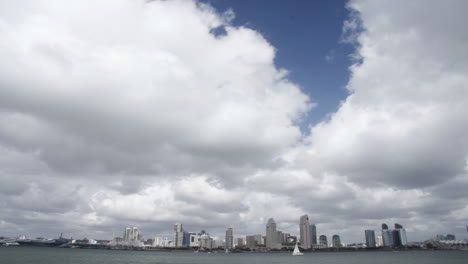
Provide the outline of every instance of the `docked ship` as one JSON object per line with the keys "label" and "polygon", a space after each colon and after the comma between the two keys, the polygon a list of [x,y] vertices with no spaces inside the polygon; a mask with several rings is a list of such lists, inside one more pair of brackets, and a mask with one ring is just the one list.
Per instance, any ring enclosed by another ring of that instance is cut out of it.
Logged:
{"label": "docked ship", "polygon": [[26,246],[45,247],[57,247],[67,243],[71,241],[68,239],[66,239],[61,236],[59,238],[55,239],[48,239],[40,237],[36,238],[31,238],[21,237],[16,240],[17,243],[22,246]]}

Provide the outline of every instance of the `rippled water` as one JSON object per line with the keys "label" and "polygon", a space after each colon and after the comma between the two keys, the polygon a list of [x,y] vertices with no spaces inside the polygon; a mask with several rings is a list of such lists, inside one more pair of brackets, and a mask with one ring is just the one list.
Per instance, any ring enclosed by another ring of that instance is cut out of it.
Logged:
{"label": "rippled water", "polygon": [[468,251],[416,251],[394,252],[334,252],[312,253],[294,257],[286,253],[216,253],[208,254],[204,253],[176,252],[134,251],[104,250],[80,249],[23,247],[0,247],[0,263],[11,264],[24,264],[28,263],[41,264],[115,264],[123,263],[134,264],[170,264],[174,263],[187,264],[195,263],[206,264],[233,264],[290,263],[327,264],[331,263],[364,264],[388,263],[435,264],[443,263],[448,264],[468,264]]}

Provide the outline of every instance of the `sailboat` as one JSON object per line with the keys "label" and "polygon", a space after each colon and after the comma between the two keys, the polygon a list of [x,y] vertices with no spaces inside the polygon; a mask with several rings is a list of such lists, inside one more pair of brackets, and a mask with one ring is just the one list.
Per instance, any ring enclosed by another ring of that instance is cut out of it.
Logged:
{"label": "sailboat", "polygon": [[296,243],[294,250],[292,254],[294,256],[302,256],[305,255],[301,252],[300,252],[297,242]]}

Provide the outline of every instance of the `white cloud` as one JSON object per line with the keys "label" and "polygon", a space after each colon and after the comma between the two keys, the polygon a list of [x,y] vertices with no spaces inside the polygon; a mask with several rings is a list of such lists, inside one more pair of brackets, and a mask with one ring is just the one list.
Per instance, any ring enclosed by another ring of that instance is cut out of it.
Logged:
{"label": "white cloud", "polygon": [[[66,170],[72,163],[84,169],[93,164],[92,169],[96,167],[113,172],[144,171],[151,173],[177,169],[168,167],[162,160],[169,153],[181,159],[190,158],[196,163],[211,162],[240,166],[245,163],[264,164],[294,143],[302,135],[294,122],[310,108],[309,99],[298,87],[287,80],[285,71],[277,69],[274,64],[274,48],[258,33],[248,28],[231,26],[232,11],[220,15],[208,5],[187,1],[156,1],[148,3],[123,0],[96,3],[83,1],[66,4],[60,1],[46,1],[37,5],[37,10],[9,8],[5,12],[14,10],[15,16],[2,14],[0,30],[2,41],[0,55],[4,64],[0,73],[3,117],[11,119],[21,113],[22,119],[34,121],[27,124],[13,123],[24,134],[15,144],[38,150],[51,168]],[[51,130],[55,137],[29,135],[35,129]],[[216,27],[226,27],[227,35],[215,36],[209,32]],[[60,158],[54,155],[56,145],[70,146]],[[204,171],[208,168],[194,168],[194,164],[184,164],[188,169]]]}
{"label": "white cloud", "polygon": [[[148,232],[169,233],[174,222],[180,221],[190,228],[205,228],[212,233],[222,232],[229,224],[240,234],[264,233],[264,223],[273,216],[282,231],[297,233],[298,216],[308,213],[321,234],[339,233],[346,242],[358,241],[364,228],[377,228],[381,222],[399,222],[406,226],[412,239],[425,239],[430,225],[438,232],[457,232],[466,214],[465,200],[467,153],[467,65],[465,2],[440,3],[351,1],[348,5],[352,13],[345,25],[343,41],[355,43],[358,61],[350,69],[349,96],[329,119],[312,127],[310,137],[304,138],[296,124],[313,105],[297,85],[289,81],[286,70],[277,68],[274,63],[275,49],[256,30],[232,26],[233,10],[220,13],[209,6],[192,1],[66,1],[0,2],[0,181],[0,226],[19,232],[41,235],[56,234],[59,227],[78,235],[109,235],[128,225],[138,225]],[[221,26],[227,34],[213,34]]]}

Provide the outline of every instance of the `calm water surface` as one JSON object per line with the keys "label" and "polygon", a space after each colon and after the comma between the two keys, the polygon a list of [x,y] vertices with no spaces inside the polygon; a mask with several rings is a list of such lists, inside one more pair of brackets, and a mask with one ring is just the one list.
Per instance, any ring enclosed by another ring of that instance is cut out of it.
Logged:
{"label": "calm water surface", "polygon": [[236,254],[214,253],[210,254],[202,253],[197,254],[189,252],[169,252],[135,251],[101,250],[79,249],[22,247],[0,247],[0,264],[23,264],[27,263],[42,264],[116,264],[124,263],[129,264],[197,264],[239,264],[288,263],[329,264],[333,263],[362,264],[390,263],[395,264],[399,263],[412,264],[437,264],[441,263],[448,264],[468,264],[468,251],[420,251],[398,252],[356,252],[310,253],[300,257],[295,257],[285,253],[242,253]]}

